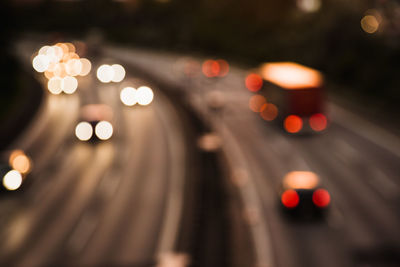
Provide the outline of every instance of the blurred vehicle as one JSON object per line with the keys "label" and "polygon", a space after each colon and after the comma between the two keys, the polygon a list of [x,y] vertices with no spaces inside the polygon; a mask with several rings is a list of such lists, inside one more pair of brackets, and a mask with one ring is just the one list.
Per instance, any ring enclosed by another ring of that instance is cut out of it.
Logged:
{"label": "blurred vehicle", "polygon": [[281,206],[286,213],[298,217],[314,217],[325,214],[330,205],[331,199],[328,191],[320,186],[320,179],[315,173],[308,171],[293,171],[286,174],[283,179],[282,182],[280,194],[280,202]]}
{"label": "blurred vehicle", "polygon": [[75,134],[78,139],[82,141],[92,141],[94,142],[107,140],[111,138],[113,134],[113,127],[111,122],[113,115],[112,109],[108,106],[103,104],[90,104],[82,107],[81,110],[79,123],[75,126]]}
{"label": "blurred vehicle", "polygon": [[27,176],[32,168],[32,162],[29,156],[28,156],[21,150],[15,150],[10,153],[6,153],[2,158],[0,165],[0,176],[2,180],[2,185],[3,189],[5,189],[9,191],[13,191],[19,189],[22,185]]}
{"label": "blurred vehicle", "polygon": [[266,63],[262,65],[259,70],[260,75],[264,81],[264,86],[260,92],[264,95],[269,103],[273,103],[278,108],[278,114],[277,121],[283,124],[283,128],[289,133],[293,134],[300,133],[319,132],[324,131],[327,127],[327,118],[324,113],[323,80],[322,74],[318,71],[293,62],[278,62],[274,63]]}

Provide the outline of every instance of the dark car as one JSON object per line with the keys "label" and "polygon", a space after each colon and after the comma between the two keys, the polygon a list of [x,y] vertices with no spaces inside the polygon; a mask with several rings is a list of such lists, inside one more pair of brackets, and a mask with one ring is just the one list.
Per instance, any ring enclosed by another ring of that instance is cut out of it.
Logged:
{"label": "dark car", "polygon": [[320,186],[320,180],[317,174],[309,171],[292,171],[285,175],[282,182],[280,197],[280,202],[283,209],[287,214],[298,216],[306,216],[323,215],[330,206],[331,198],[328,191]]}

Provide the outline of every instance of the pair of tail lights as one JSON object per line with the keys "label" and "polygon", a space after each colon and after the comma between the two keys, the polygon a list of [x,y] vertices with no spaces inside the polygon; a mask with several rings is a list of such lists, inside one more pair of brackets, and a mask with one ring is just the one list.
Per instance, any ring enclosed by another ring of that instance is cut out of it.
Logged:
{"label": "pair of tail lights", "polygon": [[[281,196],[281,201],[283,205],[287,208],[294,208],[298,206],[300,202],[300,197],[297,191],[293,190],[294,189],[289,189],[284,192]],[[319,208],[323,208],[327,207],[330,203],[330,195],[327,190],[323,189],[318,189],[313,192],[312,199],[312,201],[315,206]]]}
{"label": "pair of tail lights", "polygon": [[[303,121],[299,116],[295,115],[290,115],[284,119],[284,127],[287,132],[292,133],[296,133],[300,131],[303,127]],[[321,113],[317,113],[312,115],[309,119],[309,124],[311,128],[312,129],[317,132],[325,130],[327,126],[327,120],[326,116]]]}

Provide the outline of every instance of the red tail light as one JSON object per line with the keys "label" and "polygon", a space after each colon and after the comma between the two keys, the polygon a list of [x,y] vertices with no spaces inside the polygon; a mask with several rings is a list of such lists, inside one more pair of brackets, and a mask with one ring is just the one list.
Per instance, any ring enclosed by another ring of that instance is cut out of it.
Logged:
{"label": "red tail light", "polygon": [[251,73],[246,77],[245,82],[246,87],[249,91],[256,92],[260,90],[262,88],[263,84],[263,79],[257,74]]}
{"label": "red tail light", "polygon": [[318,113],[313,115],[312,115],[309,120],[310,127],[315,131],[322,131],[326,129],[327,125],[327,120],[326,116],[320,113]]}
{"label": "red tail light", "polygon": [[322,208],[327,207],[330,203],[330,195],[327,190],[323,189],[317,189],[313,194],[312,199],[313,203],[318,207]]}
{"label": "red tail light", "polygon": [[303,126],[303,122],[301,118],[299,116],[295,115],[289,115],[284,121],[284,127],[287,132],[291,133],[295,133],[299,132],[302,128]]}
{"label": "red tail light", "polygon": [[295,190],[289,189],[290,190],[286,190],[281,196],[281,201],[284,206],[288,208],[295,208],[299,203],[299,198],[298,194]]}

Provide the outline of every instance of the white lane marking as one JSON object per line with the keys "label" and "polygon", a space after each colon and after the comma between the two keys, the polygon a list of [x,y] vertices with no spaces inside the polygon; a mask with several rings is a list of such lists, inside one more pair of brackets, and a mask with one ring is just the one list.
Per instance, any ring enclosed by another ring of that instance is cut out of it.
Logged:
{"label": "white lane marking", "polygon": [[[178,235],[178,231],[181,220],[184,197],[184,189],[185,165],[186,151],[184,145],[184,138],[182,128],[178,115],[170,102],[166,99],[163,101],[158,101],[157,105],[162,105],[164,102],[164,106],[159,113],[161,121],[169,134],[167,136],[170,147],[171,157],[172,161],[170,171],[170,182],[169,184],[164,223],[161,230],[161,235],[157,251],[157,254],[160,255],[174,251],[175,247],[175,243]],[[174,119],[168,119],[165,114],[170,114]],[[165,97],[158,92],[158,98],[162,98]],[[165,110],[169,110],[169,112],[165,112]]]}
{"label": "white lane marking", "polygon": [[335,123],[339,124],[370,141],[371,142],[390,152],[400,158],[400,140],[398,137],[384,129],[365,120],[359,116],[337,105],[332,103],[328,103],[328,107],[331,112],[332,116],[335,117]]}

